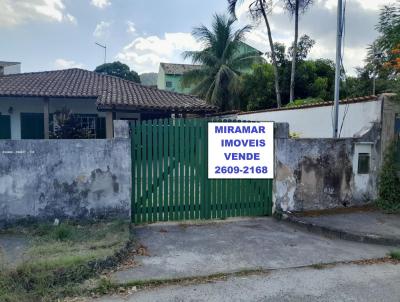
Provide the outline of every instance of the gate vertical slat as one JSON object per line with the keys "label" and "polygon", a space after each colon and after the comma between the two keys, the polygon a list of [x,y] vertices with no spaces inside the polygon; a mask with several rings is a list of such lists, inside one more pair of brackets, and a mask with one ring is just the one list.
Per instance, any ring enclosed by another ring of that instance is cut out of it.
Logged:
{"label": "gate vertical slat", "polygon": [[254,202],[254,215],[259,215],[260,208],[259,206],[258,189],[257,185],[258,181],[259,180],[255,179],[253,181],[253,189],[252,187]]}
{"label": "gate vertical slat", "polygon": [[152,157],[153,149],[152,135],[153,125],[153,121],[148,121],[147,133],[148,137],[148,147],[147,154],[148,158],[147,165],[148,174],[147,172],[148,177],[147,184],[147,193],[149,205],[148,218],[149,222],[153,222],[153,209],[154,209],[152,189],[153,181],[153,176],[152,172],[153,164],[153,155]]}
{"label": "gate vertical slat", "polygon": [[164,124],[164,120],[159,119],[158,122],[158,131],[157,129],[158,135],[157,143],[158,145],[158,183],[157,182],[158,190],[158,196],[159,210],[158,214],[159,218],[159,222],[165,220],[165,213],[169,213],[166,210],[165,204],[165,200],[163,197],[163,185],[165,182],[164,177],[165,177],[163,169],[163,159],[164,161],[163,152],[163,136]]}
{"label": "gate vertical slat", "polygon": [[208,123],[206,120],[204,123],[205,135],[204,144],[205,162],[204,160],[205,171],[205,175],[204,173],[205,179],[205,188],[206,192],[205,192],[207,208],[208,209],[206,219],[210,219],[211,217],[211,205],[210,207],[211,199],[211,192],[209,188],[208,175],[208,127]]}
{"label": "gate vertical slat", "polygon": [[142,139],[143,143],[142,148],[142,160],[141,165],[142,171],[141,175],[142,187],[141,207],[141,218],[143,222],[147,222],[148,198],[146,188],[147,178],[146,180],[147,174],[147,160],[148,162],[147,153],[147,123],[145,120],[142,124]]}
{"label": "gate vertical slat", "polygon": [[221,180],[222,187],[221,185],[222,193],[221,199],[222,205],[222,209],[221,216],[224,220],[226,218],[227,214],[227,180]]}
{"label": "gate vertical slat", "polygon": [[192,120],[190,126],[190,172],[189,170],[190,178],[190,219],[195,219],[195,208],[194,204],[195,186],[194,187],[195,181],[194,175],[195,155],[195,140],[196,142],[195,130],[196,120]]}
{"label": "gate vertical slat", "polygon": [[211,201],[213,209],[212,217],[215,218],[219,217],[218,216],[218,203],[217,186],[217,181],[215,180],[210,180],[211,199]]}
{"label": "gate vertical slat", "polygon": [[251,216],[253,216],[257,215],[256,202],[255,194],[254,189],[254,184],[255,180],[254,179],[250,179],[249,181],[250,183],[250,187],[251,199],[252,207]]}
{"label": "gate vertical slat", "polygon": [[157,126],[158,122],[157,120],[153,120],[151,134],[152,132],[152,176],[153,174],[152,181],[152,191],[151,189],[152,195],[153,208],[152,217],[152,221],[154,222],[158,220],[157,213],[158,215],[158,209],[157,186],[157,182],[158,178],[157,171],[158,160],[157,155],[157,131],[158,127]]}
{"label": "gate vertical slat", "polygon": [[268,179],[267,182],[265,186],[264,195],[265,202],[264,207],[265,205],[265,211],[266,215],[269,215],[269,186],[270,181]]}
{"label": "gate vertical slat", "polygon": [[180,145],[179,154],[179,206],[179,216],[180,220],[184,220],[184,133],[184,122],[183,118],[178,120],[179,124],[179,141]]}
{"label": "gate vertical slat", "polygon": [[261,215],[265,215],[266,211],[265,212],[266,206],[265,192],[266,190],[267,184],[264,186],[262,186],[262,182],[260,181],[259,183],[260,199]]}
{"label": "gate vertical slat", "polygon": [[179,136],[179,119],[175,119],[174,122],[174,135],[175,139],[174,152],[175,177],[174,181],[175,191],[174,203],[175,209],[175,215],[174,219],[178,221],[180,216],[179,193],[179,151],[180,147]]}
{"label": "gate vertical slat", "polygon": [[176,211],[175,209],[174,186],[175,172],[176,174],[175,165],[175,153],[174,149],[176,148],[174,142],[174,130],[173,123],[172,119],[169,119],[168,134],[169,132],[169,145],[168,149],[169,153],[169,185],[170,183],[169,190],[169,205],[170,209],[169,216],[169,220],[174,220]]}
{"label": "gate vertical slat", "polygon": [[163,141],[163,165],[164,163],[163,172],[164,177],[163,179],[164,185],[163,189],[164,209],[164,221],[170,220],[169,219],[171,211],[169,204],[169,196],[168,192],[169,180],[169,176],[170,176],[168,167],[169,155],[168,149],[169,141],[169,131],[168,133],[169,125],[169,121],[168,119],[164,119],[163,124],[163,133],[162,137]]}
{"label": "gate vertical slat", "polygon": [[231,179],[229,180],[228,189],[228,194],[229,210],[228,215],[229,217],[233,217],[234,215],[234,211],[233,204],[234,206],[233,195],[233,187],[234,183],[233,179]]}
{"label": "gate vertical slat", "polygon": [[189,201],[190,195],[190,181],[189,175],[190,157],[190,120],[185,119],[184,122],[184,127],[183,127],[185,135],[185,139],[184,162],[184,171],[185,169],[184,176],[184,181],[185,193],[184,197],[185,211],[185,220],[190,219],[190,199]]}
{"label": "gate vertical slat", "polygon": [[196,188],[197,186],[196,203],[197,208],[196,215],[196,219],[198,219],[202,218],[201,211],[202,211],[201,194],[202,194],[201,187],[201,169],[202,165],[201,156],[201,148],[202,144],[201,135],[201,122],[200,120],[197,124],[197,128],[196,147],[196,153],[197,151],[196,158]]}
{"label": "gate vertical slat", "polygon": [[259,215],[264,215],[263,198],[263,194],[261,186],[262,185],[260,180],[257,180],[257,187],[258,193],[257,195],[259,211]]}
{"label": "gate vertical slat", "polygon": [[268,181],[269,185],[268,196],[269,203],[268,206],[267,210],[268,208],[268,215],[272,215],[272,209],[273,203],[272,199],[273,187],[273,182],[270,178]]}
{"label": "gate vertical slat", "polygon": [[[200,173],[201,181],[201,194],[200,198],[201,208],[201,217],[202,219],[206,219],[207,204],[206,203],[206,192],[205,194],[206,187],[205,185],[206,179],[205,175],[207,170],[205,165],[201,165],[201,175]],[[205,152],[208,152],[208,150],[205,150],[204,142],[206,134],[204,125],[204,121],[202,121],[201,124],[201,139],[202,143],[199,149],[201,153],[201,163],[204,163],[205,159]]]}
{"label": "gate vertical slat", "polygon": [[235,206],[236,212],[235,216],[240,216],[240,179],[235,179],[235,189],[234,187],[235,193]]}

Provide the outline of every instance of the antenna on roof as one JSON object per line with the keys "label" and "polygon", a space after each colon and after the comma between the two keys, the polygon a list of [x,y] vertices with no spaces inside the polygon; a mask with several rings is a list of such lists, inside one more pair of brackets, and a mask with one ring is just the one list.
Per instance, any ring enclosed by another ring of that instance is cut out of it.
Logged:
{"label": "antenna on roof", "polygon": [[103,45],[97,42],[95,42],[95,44],[104,49],[104,65],[106,62],[107,49],[106,45]]}

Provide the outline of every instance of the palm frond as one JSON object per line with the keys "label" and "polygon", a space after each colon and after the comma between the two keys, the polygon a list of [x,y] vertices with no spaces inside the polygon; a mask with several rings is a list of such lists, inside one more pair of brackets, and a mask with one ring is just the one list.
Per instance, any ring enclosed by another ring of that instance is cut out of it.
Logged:
{"label": "palm frond", "polygon": [[216,37],[206,26],[202,25],[198,27],[197,27],[192,30],[192,34],[196,39],[199,42],[203,43],[206,46],[204,47],[209,47],[213,45],[215,43]]}
{"label": "palm frond", "polygon": [[259,52],[255,51],[250,52],[246,53],[233,57],[229,64],[234,70],[238,69],[242,69],[251,67],[253,64],[264,63],[265,63],[265,59],[264,58],[260,56]]}
{"label": "palm frond", "polygon": [[201,51],[186,51],[182,54],[185,60],[186,59],[192,59],[190,60],[194,63],[193,64],[199,63],[203,65],[211,66],[215,65],[218,61],[218,59],[211,50],[212,49],[205,49]]}
{"label": "palm frond", "polygon": [[187,88],[188,88],[193,85],[195,85],[207,76],[209,73],[208,69],[204,68],[205,69],[198,69],[189,71],[184,73],[182,77],[181,82],[182,87]]}
{"label": "palm frond", "polygon": [[243,0],[228,0],[228,11],[231,16],[236,19],[237,18],[236,15],[236,10],[237,6],[243,2]]}

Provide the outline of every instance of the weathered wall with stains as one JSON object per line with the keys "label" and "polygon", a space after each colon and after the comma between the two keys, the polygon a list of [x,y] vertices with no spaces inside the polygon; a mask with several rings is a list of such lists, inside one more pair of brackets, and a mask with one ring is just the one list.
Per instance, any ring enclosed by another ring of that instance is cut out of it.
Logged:
{"label": "weathered wall with stains", "polygon": [[5,222],[22,218],[34,217],[42,219],[67,217],[81,219],[85,218],[108,217],[116,215],[120,217],[128,217],[130,212],[131,164],[129,139],[115,139],[113,140],[0,140],[0,224]]}
{"label": "weathered wall with stains", "polygon": [[[275,205],[277,210],[284,211],[304,211],[346,207],[364,204],[372,201],[376,198],[377,190],[377,176],[379,164],[379,127],[375,127],[364,138],[356,139],[276,139],[276,166],[275,189]],[[369,149],[371,154],[370,167],[370,174],[359,174],[357,168],[358,150],[364,150]]]}

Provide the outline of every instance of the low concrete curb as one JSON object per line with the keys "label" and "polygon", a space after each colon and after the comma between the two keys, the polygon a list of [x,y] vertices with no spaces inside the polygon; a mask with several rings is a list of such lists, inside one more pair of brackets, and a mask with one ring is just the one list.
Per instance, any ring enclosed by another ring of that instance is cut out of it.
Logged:
{"label": "low concrete curb", "polygon": [[275,216],[277,219],[285,221],[293,225],[306,230],[313,233],[322,235],[331,238],[336,238],[345,240],[365,243],[382,245],[389,246],[400,246],[400,237],[385,237],[378,235],[374,234],[370,234],[354,233],[334,228],[323,226],[307,221],[303,220],[302,217],[297,216],[290,214],[285,213],[284,215],[283,213],[278,216]]}

